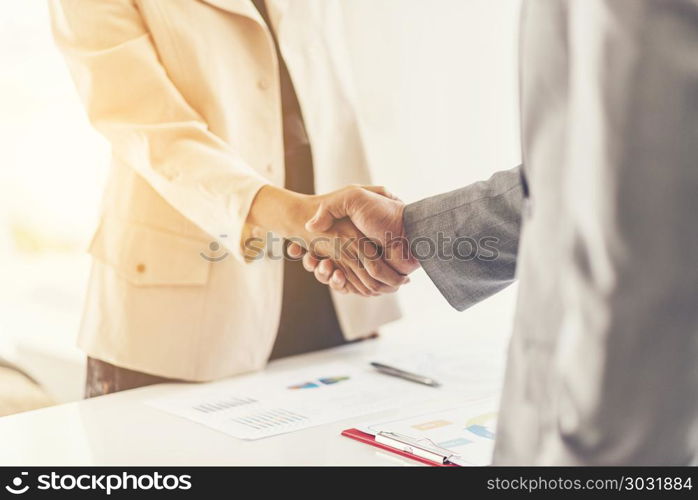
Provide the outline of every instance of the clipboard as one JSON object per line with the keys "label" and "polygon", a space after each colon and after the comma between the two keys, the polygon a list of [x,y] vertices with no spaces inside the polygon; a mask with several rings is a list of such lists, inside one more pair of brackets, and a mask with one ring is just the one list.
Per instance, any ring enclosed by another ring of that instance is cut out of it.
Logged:
{"label": "clipboard", "polygon": [[[369,445],[419,462],[428,465],[438,467],[457,467],[464,464],[456,464],[458,456],[449,450],[440,447],[429,440],[417,440],[408,436],[393,433],[381,432],[375,435],[355,428],[350,428],[341,432],[341,435]],[[433,458],[426,458],[429,456]]]}

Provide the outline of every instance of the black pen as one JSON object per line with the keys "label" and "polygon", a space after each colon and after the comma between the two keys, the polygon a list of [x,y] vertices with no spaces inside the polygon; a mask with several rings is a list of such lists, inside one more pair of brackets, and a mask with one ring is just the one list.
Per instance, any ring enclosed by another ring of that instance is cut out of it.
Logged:
{"label": "black pen", "polygon": [[440,383],[429,377],[416,374],[377,362],[372,362],[369,364],[382,373],[418,383],[432,387],[439,387]]}

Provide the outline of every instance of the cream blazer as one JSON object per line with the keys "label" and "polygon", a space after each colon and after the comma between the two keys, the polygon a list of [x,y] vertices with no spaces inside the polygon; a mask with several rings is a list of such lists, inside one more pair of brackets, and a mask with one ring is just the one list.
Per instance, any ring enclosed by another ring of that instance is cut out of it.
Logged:
{"label": "cream blazer", "polygon": [[[89,249],[94,258],[79,344],[86,354],[123,367],[157,375],[195,381],[210,380],[264,367],[275,339],[281,310],[283,261],[268,259],[245,262],[240,245],[248,209],[258,189],[268,183],[284,186],[284,159],[278,65],[272,35],[250,0],[51,0],[53,34],[68,63],[92,124],[110,141],[114,160],[105,192],[101,221]],[[316,189],[321,193],[351,183],[370,183],[369,171],[357,121],[337,0],[268,0],[270,16],[299,98],[313,149]],[[357,338],[400,316],[393,297],[365,298],[332,294],[345,338]]]}

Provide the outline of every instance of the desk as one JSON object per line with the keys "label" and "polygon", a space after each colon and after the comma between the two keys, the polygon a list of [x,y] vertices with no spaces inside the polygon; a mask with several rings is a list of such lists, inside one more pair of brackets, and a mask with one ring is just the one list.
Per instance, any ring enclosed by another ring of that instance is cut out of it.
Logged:
{"label": "desk", "polygon": [[[6,417],[0,419],[0,465],[364,465],[377,466],[412,465],[416,463],[340,436],[340,431],[366,421],[391,417],[401,414],[399,409],[329,424],[255,441],[242,441],[188,420],[171,415],[145,405],[143,401],[190,388],[189,384],[162,384]],[[359,363],[367,362],[398,350],[443,349],[463,351],[463,358],[482,367],[487,382],[472,390],[497,393],[501,384],[508,329],[499,318],[496,331],[467,331],[468,322],[463,320],[429,327],[428,331],[421,327],[398,324],[378,339],[276,361],[263,372],[251,376],[260,378],[313,363],[336,361]]]}

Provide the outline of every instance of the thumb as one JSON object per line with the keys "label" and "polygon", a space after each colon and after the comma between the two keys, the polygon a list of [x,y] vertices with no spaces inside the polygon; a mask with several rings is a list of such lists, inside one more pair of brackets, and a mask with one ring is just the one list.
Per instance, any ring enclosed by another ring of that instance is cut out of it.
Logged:
{"label": "thumb", "polygon": [[398,201],[402,201],[402,200],[383,186],[365,185],[363,189],[373,192],[387,198]]}
{"label": "thumb", "polygon": [[[313,217],[306,222],[305,229],[311,232],[325,232],[331,228],[335,221],[335,217],[333,207],[323,202],[319,206]],[[338,218],[344,217],[341,214]]]}
{"label": "thumb", "polygon": [[316,212],[312,218],[305,223],[305,229],[311,232],[325,232],[332,228],[335,221],[351,215],[352,210],[350,207],[357,196],[365,190],[360,189],[345,189],[323,196]]}

